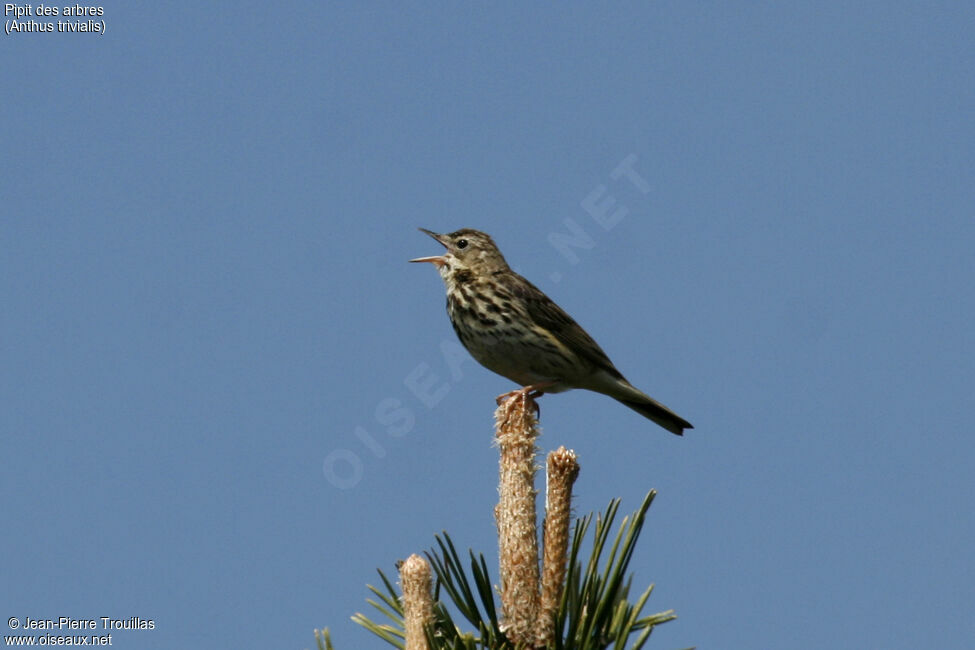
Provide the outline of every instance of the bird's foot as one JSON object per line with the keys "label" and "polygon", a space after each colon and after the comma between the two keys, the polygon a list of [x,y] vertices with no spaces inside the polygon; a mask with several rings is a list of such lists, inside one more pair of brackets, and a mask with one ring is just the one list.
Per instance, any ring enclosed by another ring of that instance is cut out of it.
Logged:
{"label": "bird's foot", "polygon": [[499,406],[510,398],[515,397],[520,397],[522,398],[529,397],[533,399],[539,397],[544,393],[544,389],[552,385],[552,382],[545,382],[527,386],[501,394],[496,398],[496,402]]}
{"label": "bird's foot", "polygon": [[517,389],[497,396],[496,401],[497,405],[499,406],[510,398],[515,396],[523,391],[523,389]]}
{"label": "bird's foot", "polygon": [[544,389],[552,386],[555,382],[541,382],[510,391],[500,395],[496,398],[496,402],[499,406],[504,402],[511,398],[519,398],[523,400],[532,399],[535,408],[536,416],[540,415],[540,407],[534,400],[544,394]]}

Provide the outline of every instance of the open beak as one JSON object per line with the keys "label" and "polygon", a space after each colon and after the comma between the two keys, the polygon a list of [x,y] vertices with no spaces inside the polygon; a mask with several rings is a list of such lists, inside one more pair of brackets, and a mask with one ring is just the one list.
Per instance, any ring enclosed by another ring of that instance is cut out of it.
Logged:
{"label": "open beak", "polygon": [[[409,262],[427,262],[432,263],[438,268],[443,266],[446,263],[445,256],[431,256],[429,257],[422,257],[409,260]],[[427,234],[439,242],[446,248],[447,245],[441,240],[441,235],[432,231],[420,227],[419,230]]]}

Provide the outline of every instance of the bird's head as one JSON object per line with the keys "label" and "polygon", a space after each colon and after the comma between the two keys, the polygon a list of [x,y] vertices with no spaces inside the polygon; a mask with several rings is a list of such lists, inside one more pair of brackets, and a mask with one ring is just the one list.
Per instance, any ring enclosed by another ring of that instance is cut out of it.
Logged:
{"label": "bird's head", "polygon": [[429,262],[434,264],[445,279],[462,270],[470,271],[477,275],[487,274],[508,269],[507,263],[490,236],[485,233],[471,229],[463,229],[447,234],[439,234],[426,229],[419,229],[436,240],[446,248],[445,252],[439,256],[424,257],[411,260],[409,262]]}

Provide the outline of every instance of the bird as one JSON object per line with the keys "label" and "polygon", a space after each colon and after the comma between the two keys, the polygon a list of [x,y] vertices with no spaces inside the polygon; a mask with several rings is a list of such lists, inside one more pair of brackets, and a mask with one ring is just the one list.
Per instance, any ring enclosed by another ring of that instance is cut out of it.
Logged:
{"label": "bird", "polygon": [[446,287],[446,308],[453,327],[460,341],[476,361],[486,368],[519,384],[523,388],[498,396],[498,403],[515,394],[537,397],[545,393],[557,393],[573,389],[585,389],[610,396],[672,433],[679,435],[694,426],[670,409],[633,386],[621,373],[591,336],[539,288],[511,269],[493,239],[487,233],[467,228],[444,234],[419,228],[446,248],[443,254],[408,260],[417,263],[431,263],[436,267]]}

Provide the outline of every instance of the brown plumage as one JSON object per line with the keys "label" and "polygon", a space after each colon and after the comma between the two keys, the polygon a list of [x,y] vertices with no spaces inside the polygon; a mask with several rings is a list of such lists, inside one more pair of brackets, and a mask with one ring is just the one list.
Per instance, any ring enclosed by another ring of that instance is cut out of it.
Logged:
{"label": "brown plumage", "polygon": [[554,393],[576,388],[588,389],[614,398],[673,433],[680,435],[692,425],[669,409],[632,386],[616,368],[598,344],[563,310],[529,281],[512,271],[489,235],[473,229],[464,229],[448,234],[440,234],[421,229],[447,248],[443,255],[415,259],[411,262],[430,262],[436,266],[446,286],[448,315],[461,342],[476,360],[487,368],[518,383],[526,391],[537,393]]}

